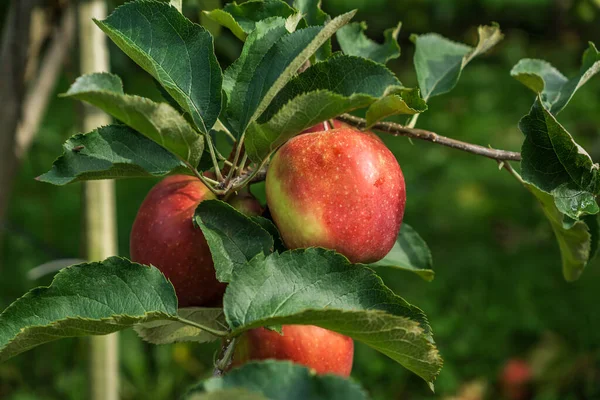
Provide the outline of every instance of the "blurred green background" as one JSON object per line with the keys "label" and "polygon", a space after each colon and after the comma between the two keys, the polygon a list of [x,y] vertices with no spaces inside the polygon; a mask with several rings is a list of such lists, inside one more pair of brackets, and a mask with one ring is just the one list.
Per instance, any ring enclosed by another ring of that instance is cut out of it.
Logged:
{"label": "blurred green background", "polygon": [[[562,277],[559,252],[549,225],[531,195],[493,161],[428,143],[383,137],[398,158],[405,175],[408,195],[405,220],[419,231],[432,249],[436,279],[430,284],[407,272],[379,270],[388,286],[427,313],[445,363],[433,395],[422,381],[394,362],[358,343],[353,374],[376,399],[500,399],[497,378],[508,359],[521,358],[531,363],[535,377],[528,398],[539,400],[600,399],[600,314],[597,310],[600,266],[593,261],[579,281],[567,284]],[[509,76],[510,68],[523,57],[547,59],[569,77],[578,70],[581,55],[589,40],[600,44],[600,0],[323,0],[323,8],[332,15],[358,7],[357,20],[367,20],[371,37],[381,41],[383,30],[403,21],[400,37],[403,56],[389,64],[406,86],[417,84],[412,65],[413,47],[408,38],[411,33],[437,32],[455,40],[474,44],[477,25],[498,21],[507,37],[498,47],[468,65],[455,91],[432,100],[428,111],[420,118],[418,126],[458,139],[518,151],[523,138],[516,125],[534,101],[532,93]],[[34,286],[50,283],[51,276],[35,281],[27,280],[27,271],[48,260],[82,256],[81,225],[81,185],[55,187],[37,182],[32,178],[46,171],[61,152],[61,142],[78,131],[80,105],[70,100],[54,98],[34,143],[21,168],[11,196],[8,222],[5,227],[0,280],[0,310]],[[176,345],[154,346],[142,342],[132,330],[121,333],[122,399],[176,399],[187,387],[210,374],[215,345]],[[12,400],[39,399],[87,399],[87,339],[61,341],[44,345],[0,365],[0,398]],[[579,92],[558,119],[595,158],[600,160],[600,78],[593,79]],[[128,236],[136,211],[154,180],[117,181],[120,255],[128,256]],[[151,78],[111,45],[113,71],[123,78],[126,92],[160,98]],[[217,53],[225,67],[239,54],[241,44],[227,31],[208,26],[215,32]],[[199,21],[199,10],[218,7],[218,0],[184,1],[188,17]],[[78,74],[76,54],[61,76],[56,93],[64,92]],[[263,199],[263,189],[259,184],[252,190]],[[119,1],[110,1],[108,9],[113,9]]]}

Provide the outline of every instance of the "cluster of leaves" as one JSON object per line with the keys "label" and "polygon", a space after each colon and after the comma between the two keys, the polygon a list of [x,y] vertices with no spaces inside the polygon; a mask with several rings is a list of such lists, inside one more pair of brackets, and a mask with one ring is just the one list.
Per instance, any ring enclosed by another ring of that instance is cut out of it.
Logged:
{"label": "cluster of leaves", "polygon": [[[184,17],[176,8],[156,0],[137,0],[120,7],[98,26],[160,85],[166,104],[124,93],[119,77],[106,73],[81,76],[64,96],[94,104],[121,122],[70,138],[64,145],[64,153],[39,180],[59,185],[85,180],[189,174],[195,175],[221,196],[248,183],[279,146],[308,127],[350,111],[364,109],[368,128],[391,115],[411,115],[411,127],[431,97],[450,92],[468,63],[503,39],[498,25],[479,27],[476,47],[454,42],[435,34],[413,35],[418,88],[408,88],[383,64],[401,54],[396,38],[401,24],[385,32],[385,43],[379,44],[366,37],[364,23],[350,23],[354,11],[332,19],[320,9],[318,0],[297,0],[292,7],[280,0],[251,1],[206,13],[208,17],[231,30],[244,44],[240,57],[223,72],[216,58],[210,33]],[[261,217],[248,218],[218,199],[200,203],[193,220],[208,240],[219,281],[228,283],[222,307],[178,309],[174,288],[157,269],[114,257],[101,262],[79,264],[59,271],[50,287],[34,289],[0,314],[0,361],[43,343],[62,337],[109,333],[133,326],[142,338],[153,343],[198,342],[234,337],[253,327],[287,324],[314,324],[349,336],[378,350],[422,377],[431,387],[442,365],[434,340],[424,312],[390,291],[372,269],[383,266],[409,270],[431,281],[431,256],[424,242],[412,228],[404,223],[394,249],[382,260],[370,266],[352,264],[340,254],[320,248],[286,250],[273,223]],[[566,279],[576,279],[595,252],[598,235],[596,195],[598,191],[597,166],[555,118],[577,89],[600,68],[600,56],[591,43],[578,77],[569,80],[542,60],[521,60],[511,74],[537,93],[536,102],[520,124],[524,137],[521,176],[512,172],[540,201],[559,241]],[[261,363],[247,366],[220,379],[205,382],[190,392],[189,398],[240,397],[240,391],[255,390],[272,399],[284,390],[271,375],[277,372],[305,388],[307,397],[347,394],[346,398],[367,398],[360,389],[341,379],[314,377],[304,369],[284,363]],[[227,176],[220,175],[225,160],[212,143],[217,134],[230,137],[235,158]],[[237,167],[238,178],[249,161],[248,174],[237,186],[228,185]],[[342,51],[333,54],[331,41],[334,34]],[[215,182],[201,173],[209,169],[215,171]],[[264,398],[254,393],[245,393],[243,398]],[[237,164],[243,147],[244,158]]]}
{"label": "cluster of leaves", "polygon": [[[226,135],[244,149],[256,171],[282,143],[310,126],[357,108],[368,108],[371,123],[393,114],[414,114],[427,108],[417,89],[408,89],[381,63],[400,55],[396,38],[399,27],[389,32],[385,44],[377,44],[364,36],[364,24],[348,24],[354,11],[332,19],[319,9],[318,1],[298,1],[293,8],[280,0],[254,1],[210,12],[209,16],[232,30],[245,44],[239,59],[223,72],[217,61],[210,32],[186,19],[177,9],[161,1],[139,0],[117,8],[106,20],[95,23],[130,57],[160,83],[166,104],[124,93],[120,78],[107,72],[81,76],[63,96],[90,103],[110,114],[120,122],[71,137],[64,145],[64,153],[39,180],[58,185],[87,180],[188,174],[197,176],[216,191],[223,178],[219,173],[225,162],[213,144],[214,135]],[[158,269],[115,257],[102,261],[71,266],[58,273],[50,286],[34,289],[0,313],[0,362],[50,340],[66,337],[104,334],[132,327],[147,341],[158,344],[185,341],[201,342],[234,337],[254,327],[288,324],[312,324],[336,331],[368,344],[422,377],[431,387],[442,365],[425,313],[392,292],[369,266],[351,264],[345,257],[330,250],[317,248],[286,250],[272,221],[260,217],[248,218],[224,202],[215,200],[201,203],[193,220],[206,238],[212,253],[218,280],[228,283],[222,308],[179,308],[173,286]],[[406,224],[390,254],[375,265],[412,271],[431,281],[431,256],[422,238]],[[304,380],[330,382],[337,393],[354,393],[354,385],[338,378],[316,378],[300,367],[267,363],[266,367],[249,368],[226,377],[225,381],[260,373],[260,368],[295,374]],[[332,54],[331,38],[336,32],[344,53]],[[218,181],[206,179],[202,172],[213,169]],[[311,390],[327,395],[321,383]],[[206,383],[201,390],[210,392],[211,384]]]}
{"label": "cluster of leaves", "polygon": [[511,75],[537,94],[530,112],[521,119],[519,126],[525,137],[522,148],[521,176],[515,175],[536,197],[542,206],[544,213],[550,221],[561,251],[564,277],[570,281],[578,279],[586,266],[596,253],[600,234],[597,215],[600,210],[595,197],[600,193],[599,166],[558,121],[557,114],[564,109],[577,90],[593,76],[600,71],[600,54],[592,42],[583,55],[581,68],[578,75],[569,79],[546,61],[534,59],[523,59],[512,68]]}

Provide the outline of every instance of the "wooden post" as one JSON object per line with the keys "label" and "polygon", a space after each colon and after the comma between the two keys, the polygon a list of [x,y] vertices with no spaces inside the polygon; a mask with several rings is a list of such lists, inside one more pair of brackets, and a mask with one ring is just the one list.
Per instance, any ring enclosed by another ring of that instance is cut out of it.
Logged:
{"label": "wooden post", "polygon": [[[85,182],[84,194],[87,255],[91,261],[98,261],[117,254],[115,192],[113,180],[101,180]],[[93,24],[92,17],[101,20],[105,18],[107,13],[105,0],[80,1],[79,12],[80,59],[81,74],[87,74],[97,72],[108,72],[110,68],[108,51],[105,34]],[[90,361],[90,400],[117,400],[119,391],[118,374],[118,335],[114,333],[106,336],[96,336],[91,338]],[[86,105],[84,113],[83,130],[87,132],[111,123],[111,119],[108,115],[97,109]]]}

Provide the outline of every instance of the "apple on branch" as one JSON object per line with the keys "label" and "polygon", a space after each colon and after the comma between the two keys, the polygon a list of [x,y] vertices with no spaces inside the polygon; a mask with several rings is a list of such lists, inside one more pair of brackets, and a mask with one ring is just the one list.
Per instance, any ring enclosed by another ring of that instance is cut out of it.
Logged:
{"label": "apple on branch", "polygon": [[406,198],[405,183],[401,169],[393,154],[375,134],[344,127],[325,131],[302,134],[290,140],[279,149],[272,160],[266,176],[266,193],[269,210],[287,247],[292,249],[318,246],[336,250],[355,263],[370,263],[382,259],[391,249],[395,242],[402,222]]}
{"label": "apple on branch", "polygon": [[[197,177],[182,175],[174,175],[164,179],[152,188],[141,205],[133,225],[130,237],[130,247],[131,259],[135,262],[158,267],[172,283],[176,291],[180,307],[217,305],[221,303],[226,285],[217,280],[210,250],[201,230],[193,226],[193,216],[196,208],[201,201],[217,198]],[[231,204],[247,215],[259,215],[262,210],[260,203],[247,191],[230,197]]]}
{"label": "apple on branch", "polygon": [[232,367],[237,367],[249,361],[270,359],[287,360],[304,365],[314,370],[319,374],[334,374],[346,377],[350,375],[352,369],[354,349],[354,343],[351,338],[317,326],[309,325],[283,325],[282,330],[283,334],[264,328],[253,329],[242,334],[237,342],[232,361]]}

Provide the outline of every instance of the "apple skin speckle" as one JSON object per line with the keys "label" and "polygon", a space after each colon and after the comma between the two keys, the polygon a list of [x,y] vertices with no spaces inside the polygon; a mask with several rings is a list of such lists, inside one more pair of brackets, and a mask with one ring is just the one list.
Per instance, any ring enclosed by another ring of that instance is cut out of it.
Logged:
{"label": "apple skin speckle", "polygon": [[318,246],[336,250],[355,263],[370,263],[380,260],[390,251],[396,240],[403,219],[406,197],[405,182],[400,166],[391,152],[375,134],[344,127],[320,132],[305,133],[293,138],[280,148],[271,161],[266,180],[266,192],[269,209],[287,247],[298,248]]}

